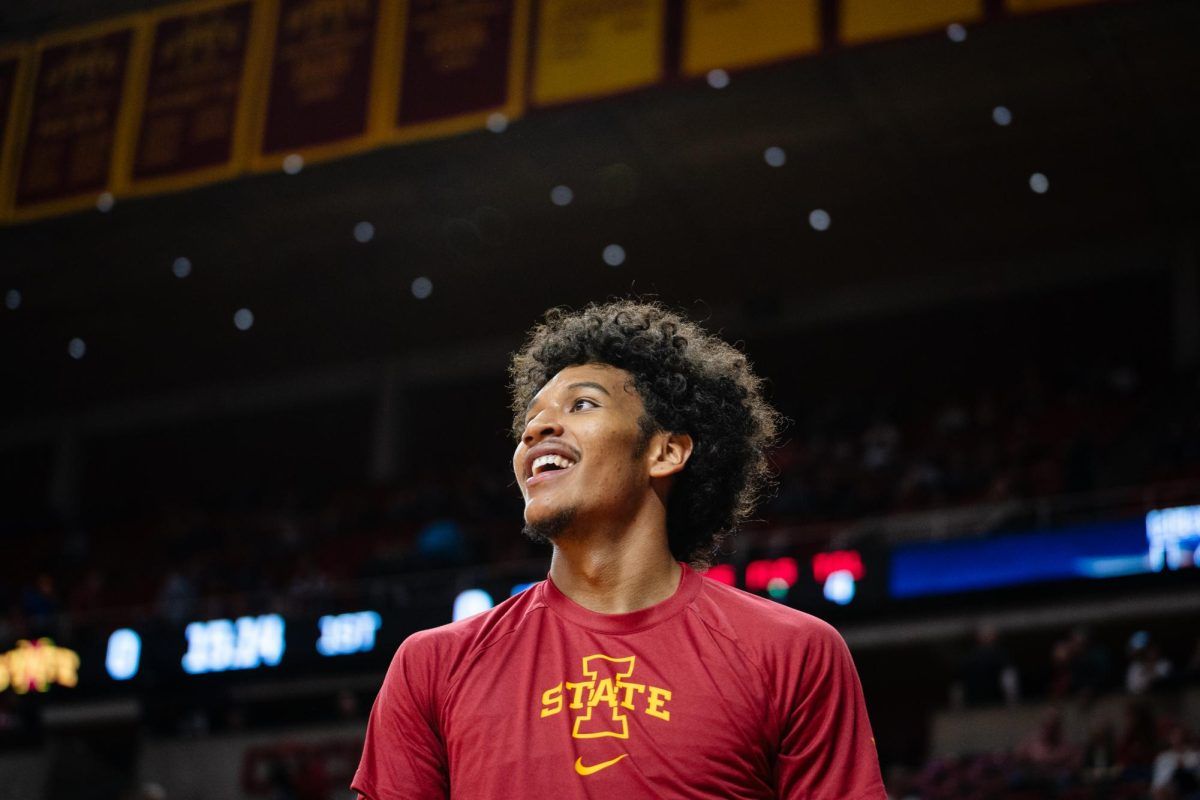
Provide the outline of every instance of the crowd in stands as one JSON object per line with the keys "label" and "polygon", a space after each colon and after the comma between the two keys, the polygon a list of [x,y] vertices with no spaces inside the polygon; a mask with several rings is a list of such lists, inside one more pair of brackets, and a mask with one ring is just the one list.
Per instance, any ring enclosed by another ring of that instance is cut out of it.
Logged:
{"label": "crowd in stands", "polygon": [[[77,520],[3,526],[0,535],[22,545],[0,568],[0,641],[46,631],[62,613],[78,616],[96,609],[142,607],[176,621],[195,613],[229,614],[322,601],[364,579],[425,570],[539,557],[545,552],[519,536],[520,501],[506,462],[459,464],[449,479],[428,473],[387,486],[341,489],[316,498],[295,493],[213,508],[158,504],[150,498],[126,518],[95,523]],[[1066,384],[1033,371],[932,403],[917,396],[886,402],[832,397],[787,410],[794,420],[775,456],[780,488],[761,513],[765,523],[852,520],[865,516],[1178,481],[1194,490],[1200,479],[1200,383],[1195,375],[1145,380],[1129,366],[1095,372]]]}

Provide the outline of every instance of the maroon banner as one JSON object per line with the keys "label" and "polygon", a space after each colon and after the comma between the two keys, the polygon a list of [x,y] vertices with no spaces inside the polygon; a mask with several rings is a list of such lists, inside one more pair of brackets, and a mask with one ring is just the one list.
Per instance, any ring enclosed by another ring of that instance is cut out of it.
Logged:
{"label": "maroon banner", "polygon": [[250,0],[205,11],[162,18],[154,28],[148,77],[131,170],[134,181],[229,166],[234,157],[235,139],[249,44],[252,9]]}
{"label": "maroon banner", "polygon": [[353,139],[367,134],[375,39],[379,13],[378,0],[280,0],[271,68],[271,76],[261,146],[263,154],[287,152]]}
{"label": "maroon banner", "polygon": [[13,121],[14,106],[16,95],[16,83],[20,61],[18,57],[0,58],[0,158],[6,149],[5,145],[11,132],[8,128]]}
{"label": "maroon banner", "polygon": [[403,61],[397,124],[404,125],[427,122],[503,106],[509,99],[509,75],[514,17],[514,0],[408,0],[404,31]]}
{"label": "maroon banner", "polygon": [[66,200],[83,194],[103,191],[108,183],[124,83],[133,36],[132,28],[125,28],[46,47],[41,52],[38,61],[28,133],[19,168],[16,196],[16,207]]}

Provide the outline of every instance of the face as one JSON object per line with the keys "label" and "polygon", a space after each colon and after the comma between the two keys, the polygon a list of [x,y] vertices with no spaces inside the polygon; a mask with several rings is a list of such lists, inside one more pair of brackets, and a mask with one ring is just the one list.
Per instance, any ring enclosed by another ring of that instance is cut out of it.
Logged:
{"label": "face", "polygon": [[551,539],[590,519],[614,518],[634,507],[650,489],[652,458],[645,451],[645,438],[639,422],[646,412],[627,371],[605,365],[589,364],[564,368],[540,389],[526,412],[526,424],[513,456],[513,469],[525,501],[526,532],[538,539]]}

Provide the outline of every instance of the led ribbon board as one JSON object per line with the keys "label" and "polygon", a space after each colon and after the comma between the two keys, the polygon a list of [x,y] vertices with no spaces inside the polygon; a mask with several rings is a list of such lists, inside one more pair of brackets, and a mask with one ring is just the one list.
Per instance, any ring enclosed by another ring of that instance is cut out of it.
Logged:
{"label": "led ribbon board", "polygon": [[241,617],[236,620],[221,619],[191,623],[184,629],[189,648],[182,659],[183,670],[192,675],[279,665],[285,650],[285,622],[279,614],[268,614],[255,617]]}
{"label": "led ribbon board", "polygon": [[46,692],[54,684],[72,688],[77,685],[80,657],[75,651],[55,645],[50,638],[40,638],[35,641],[19,640],[15,648],[0,655],[0,693],[11,688],[16,694],[25,694],[31,691]]}

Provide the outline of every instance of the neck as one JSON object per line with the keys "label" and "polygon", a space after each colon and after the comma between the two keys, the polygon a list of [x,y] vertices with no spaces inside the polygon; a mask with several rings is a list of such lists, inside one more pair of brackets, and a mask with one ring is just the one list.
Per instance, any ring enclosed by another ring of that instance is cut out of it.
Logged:
{"label": "neck", "polygon": [[678,587],[682,571],[668,548],[665,518],[663,513],[659,519],[638,520],[606,530],[603,526],[588,525],[585,532],[568,534],[555,541],[550,576],[557,588],[571,600],[591,611],[609,614],[629,613],[654,605],[670,597]]}

